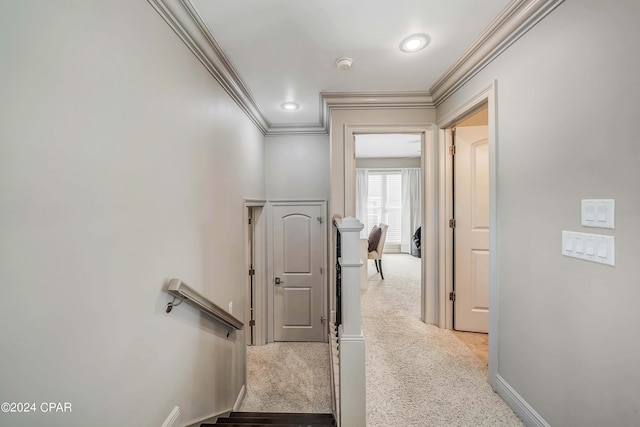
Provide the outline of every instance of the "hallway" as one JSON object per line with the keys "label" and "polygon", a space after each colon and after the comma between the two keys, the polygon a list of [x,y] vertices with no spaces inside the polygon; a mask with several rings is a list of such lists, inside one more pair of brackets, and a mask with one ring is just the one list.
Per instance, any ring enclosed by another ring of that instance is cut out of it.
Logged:
{"label": "hallway", "polygon": [[[381,280],[373,267],[369,268],[369,278],[366,288],[362,288],[362,320],[366,343],[367,407],[367,427],[393,426],[414,427],[487,426],[523,426],[520,421],[488,384],[486,364],[478,358],[451,332],[420,322],[420,295],[419,276],[420,260],[404,254],[384,254],[385,280]],[[327,345],[319,343],[273,343],[265,346],[247,347],[247,394],[241,407],[242,411],[305,411],[330,412],[329,357]]]}
{"label": "hallway", "polygon": [[362,300],[362,325],[366,339],[367,411],[367,426],[523,426],[521,422],[499,396],[493,392],[487,381],[487,367],[451,331],[424,324],[420,319],[420,259],[404,254],[385,254],[384,259],[385,280],[381,280],[371,265],[369,269],[367,286],[361,290]]}

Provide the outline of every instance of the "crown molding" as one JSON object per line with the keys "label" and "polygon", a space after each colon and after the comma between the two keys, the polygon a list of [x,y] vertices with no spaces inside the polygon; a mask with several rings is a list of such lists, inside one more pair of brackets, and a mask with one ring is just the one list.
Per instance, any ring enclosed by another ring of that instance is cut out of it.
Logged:
{"label": "crown molding", "polygon": [[330,92],[326,91],[320,93],[326,105],[330,109],[363,109],[386,108],[433,108],[434,104],[430,93],[426,91],[397,91],[375,92]]}
{"label": "crown molding", "polygon": [[264,135],[271,125],[256,102],[250,91],[241,78],[222,49],[212,35],[211,31],[192,5],[189,0],[146,0],[169,25],[185,44],[195,55],[228,94],[261,131]]}
{"label": "crown molding", "polygon": [[514,0],[505,9],[441,78],[427,91],[351,92],[320,92],[319,121],[314,124],[274,124],[269,121],[242,79],[204,21],[189,0],[146,0],[155,9],[222,87],[264,135],[305,134],[328,134],[331,109],[394,109],[435,108],[523,35],[538,22],[565,0]]}
{"label": "crown molding", "polygon": [[565,0],[513,0],[502,12],[436,83],[431,87],[430,91],[437,107],[476,74],[486,66]]}
{"label": "crown molding", "polygon": [[270,126],[265,135],[267,136],[280,135],[292,135],[294,134],[299,135],[328,134],[328,127],[320,124],[274,124]]}

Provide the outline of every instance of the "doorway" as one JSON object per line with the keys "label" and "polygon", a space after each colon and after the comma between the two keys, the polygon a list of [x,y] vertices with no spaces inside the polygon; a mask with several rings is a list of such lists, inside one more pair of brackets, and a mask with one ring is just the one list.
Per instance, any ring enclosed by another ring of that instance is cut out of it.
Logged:
{"label": "doorway", "polygon": [[420,144],[421,194],[421,234],[422,254],[420,266],[420,285],[421,289],[420,304],[420,318],[424,323],[437,324],[438,315],[437,311],[426,309],[430,305],[437,306],[438,268],[427,268],[427,265],[438,266],[438,253],[437,226],[439,201],[437,197],[438,171],[438,161],[437,148],[431,130],[431,124],[413,125],[398,125],[380,124],[358,125],[345,124],[344,129],[344,216],[356,216],[356,168],[355,141],[357,135],[370,134],[412,134],[420,136]]}
{"label": "doorway", "polygon": [[274,202],[271,207],[272,286],[270,286],[271,311],[272,341],[313,341],[324,342],[328,333],[325,310],[326,302],[325,258],[326,250],[326,201],[316,202]]}
{"label": "doorway", "polygon": [[453,289],[452,293],[453,315],[453,332],[483,363],[488,364],[489,300],[489,259],[490,255],[489,236],[490,229],[489,218],[489,197],[490,193],[488,139],[488,109],[486,105],[451,128],[451,146],[453,210]]}
{"label": "doorway", "polygon": [[453,290],[451,296],[453,307],[453,329],[467,332],[488,333],[489,321],[489,259],[490,255],[489,238],[489,194],[488,108],[484,106],[467,118],[455,124],[451,129],[452,142],[450,150],[453,174],[452,188],[453,200],[453,220],[450,226],[453,232]]}
{"label": "doorway", "polygon": [[[456,134],[453,130],[480,110],[487,109],[482,114],[486,117],[487,129],[486,144],[475,141],[483,157],[487,157],[488,193],[488,203],[486,197],[482,202],[488,205],[488,229],[489,251],[481,250],[477,253],[488,259],[488,265],[481,266],[488,272],[482,276],[488,280],[484,286],[488,288],[488,336],[484,336],[488,343],[488,380],[495,390],[497,380],[499,344],[498,311],[499,279],[497,273],[497,201],[498,197],[496,160],[497,156],[496,119],[496,81],[492,82],[465,102],[454,108],[437,121],[440,159],[439,190],[441,197],[439,231],[439,242],[441,258],[438,292],[438,326],[454,331],[454,300],[459,298],[459,285],[454,293],[454,227],[458,225],[456,216],[460,214],[460,206],[454,216],[454,164],[450,150],[458,150],[451,148]],[[486,228],[487,216],[474,219],[476,225],[482,220]],[[429,309],[436,309],[430,305]]]}
{"label": "doorway", "polygon": [[[384,247],[376,257],[375,262],[376,268],[369,273],[367,264],[363,267],[365,276],[384,280],[383,265],[384,259],[400,259],[389,254],[403,254],[420,258],[420,248],[423,212],[422,193],[422,138],[420,134],[410,133],[387,133],[383,134],[355,134],[356,188],[356,216],[364,225],[361,235],[361,239],[367,239],[371,230],[377,226],[381,228],[385,226],[381,243]],[[416,275],[420,278],[420,261],[406,263],[414,267]],[[415,299],[416,308],[420,311],[419,299]]]}
{"label": "doorway", "polygon": [[263,216],[265,201],[245,200],[244,214],[245,228],[245,260],[246,274],[245,286],[246,290],[245,313],[245,344],[250,345],[265,345],[267,336],[266,307],[266,296],[264,288],[267,274],[266,263],[265,214]]}

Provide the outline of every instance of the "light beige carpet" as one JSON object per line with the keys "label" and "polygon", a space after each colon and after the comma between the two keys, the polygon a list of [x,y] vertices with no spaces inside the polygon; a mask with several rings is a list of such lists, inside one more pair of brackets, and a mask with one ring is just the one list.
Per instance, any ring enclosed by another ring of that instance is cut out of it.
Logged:
{"label": "light beige carpet", "polygon": [[[487,368],[453,333],[420,322],[420,260],[407,255],[384,254],[383,266],[386,280],[382,281],[370,262],[368,284],[362,291],[362,324],[366,342],[367,408],[367,427],[430,427],[523,426],[521,422],[500,398],[491,389],[487,381]],[[248,348],[247,394],[240,409],[244,411],[331,412],[328,345],[319,343],[276,343],[263,346]]]}
{"label": "light beige carpet", "polygon": [[487,368],[452,332],[420,322],[420,259],[400,254],[384,254],[383,261],[385,280],[381,280],[372,263],[369,267],[369,279],[366,287],[362,289],[362,325],[366,341],[367,407],[367,426],[434,426],[523,426],[521,422],[499,396],[493,392],[487,381]]}
{"label": "light beige carpet", "polygon": [[263,346],[247,347],[247,392],[240,409],[242,411],[295,412],[332,413],[330,381],[329,349],[327,343],[273,343]]}

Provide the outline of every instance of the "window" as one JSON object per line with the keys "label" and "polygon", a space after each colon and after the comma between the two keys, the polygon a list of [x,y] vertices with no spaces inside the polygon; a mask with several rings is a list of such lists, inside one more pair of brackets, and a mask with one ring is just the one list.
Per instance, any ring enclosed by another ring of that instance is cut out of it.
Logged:
{"label": "window", "polygon": [[380,171],[370,170],[368,176],[368,197],[367,208],[369,231],[375,225],[382,223],[388,224],[386,242],[393,244],[401,244],[402,198],[402,176],[400,171]]}

